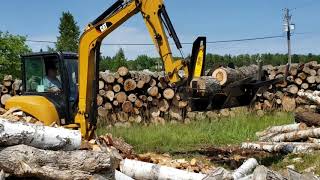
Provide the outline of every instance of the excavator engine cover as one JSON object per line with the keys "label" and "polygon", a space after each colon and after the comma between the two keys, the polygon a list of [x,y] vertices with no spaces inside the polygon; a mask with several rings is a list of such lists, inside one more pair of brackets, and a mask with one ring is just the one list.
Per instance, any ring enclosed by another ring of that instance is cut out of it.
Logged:
{"label": "excavator engine cover", "polygon": [[44,123],[44,125],[48,126],[54,123],[54,122],[58,122],[56,123],[60,125],[58,113],[53,103],[51,102],[46,98],[42,96],[16,96],[7,100],[5,104],[5,109],[9,109],[15,107],[19,108],[22,111],[31,115],[35,118],[39,120]]}

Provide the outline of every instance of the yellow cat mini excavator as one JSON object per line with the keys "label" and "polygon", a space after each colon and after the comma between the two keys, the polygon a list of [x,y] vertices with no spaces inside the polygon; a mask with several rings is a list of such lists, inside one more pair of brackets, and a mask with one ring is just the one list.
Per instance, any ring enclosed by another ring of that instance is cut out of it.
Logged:
{"label": "yellow cat mini excavator", "polygon": [[[248,105],[252,100],[260,87],[265,86],[274,82],[249,79],[238,82],[231,87],[224,88],[218,93],[203,96],[195,93],[192,84],[192,79],[204,76],[204,72],[206,41],[206,37],[199,37],[194,43],[190,60],[174,60],[168,40],[167,34],[172,37],[177,48],[181,50],[182,46],[174,29],[166,10],[163,0],[133,0],[129,1],[119,0],[109,8],[87,26],[80,39],[79,48],[79,53],[45,52],[30,54],[22,56],[23,95],[14,97],[8,100],[5,105],[6,109],[13,107],[20,107],[21,110],[33,116],[41,121],[46,125],[54,123],[67,128],[80,129],[83,138],[89,138],[92,136],[96,126],[97,107],[96,102],[98,76],[100,51],[100,46],[103,39],[135,14],[140,13],[163,62],[164,70],[168,80],[178,91],[185,92],[186,96],[193,102],[197,102],[206,99],[207,102],[209,97],[213,101],[214,107],[219,108],[225,107],[226,102],[233,98],[238,100],[237,106]],[[53,85],[58,89],[54,90],[47,88]],[[206,108],[208,104],[201,105]]]}

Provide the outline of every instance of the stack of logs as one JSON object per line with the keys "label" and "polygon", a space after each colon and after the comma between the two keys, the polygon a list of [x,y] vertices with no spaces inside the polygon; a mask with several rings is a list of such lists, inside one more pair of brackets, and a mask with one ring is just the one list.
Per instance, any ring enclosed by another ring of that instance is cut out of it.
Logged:
{"label": "stack of logs", "polygon": [[21,93],[22,87],[22,81],[18,79],[13,80],[13,79],[12,75],[5,75],[2,82],[2,85],[0,85],[0,92],[1,96],[0,101],[2,106],[4,106],[4,105],[7,100],[8,99],[13,96],[18,95]]}
{"label": "stack of logs", "polygon": [[162,124],[169,118],[181,121],[184,119],[184,115],[188,108],[188,102],[183,100],[179,93],[176,93],[174,89],[170,87],[168,82],[165,77],[158,73],[151,72],[147,70],[141,71],[130,71],[125,67],[120,67],[116,73],[104,72],[100,72],[99,89],[97,97],[98,112],[100,119],[105,120],[107,124],[123,125],[130,122],[134,122],[139,123],[144,122],[148,123],[150,122]]}
{"label": "stack of logs", "polygon": [[[316,90],[320,90],[320,65],[316,61],[312,61],[304,64],[292,64],[289,70],[287,80],[286,82],[282,82],[270,87],[266,92],[259,94],[257,98],[256,109],[261,109],[265,110],[277,108],[281,108],[286,111],[292,111],[296,109],[309,109],[315,108],[314,103],[313,103],[298,96],[298,92],[302,90],[305,92],[308,92]],[[269,65],[263,67],[268,73],[268,79],[280,78],[285,76],[286,69],[286,65],[276,66],[276,67]]]}

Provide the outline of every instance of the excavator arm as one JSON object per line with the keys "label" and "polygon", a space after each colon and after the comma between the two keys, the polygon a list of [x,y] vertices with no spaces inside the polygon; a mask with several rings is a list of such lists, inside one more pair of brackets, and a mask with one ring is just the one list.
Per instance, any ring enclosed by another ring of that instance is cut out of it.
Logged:
{"label": "excavator arm", "polygon": [[182,69],[184,72],[184,76],[188,78],[188,67],[186,62],[182,60],[174,60],[170,47],[166,33],[165,28],[167,29],[169,35],[173,38],[176,45],[179,50],[181,49],[181,44],[174,30],[163,3],[163,0],[132,0],[128,2],[124,2],[124,0],[119,0],[114,4],[91,23],[87,27],[80,39],[79,50],[79,94],[78,111],[75,117],[75,123],[79,125],[82,135],[86,138],[90,138],[94,130],[96,122],[96,88],[98,73],[98,68],[100,53],[100,46],[103,39],[127,20],[137,13],[141,13],[151,37],[159,53],[164,65],[165,72],[170,82],[174,84],[182,80],[178,73]]}

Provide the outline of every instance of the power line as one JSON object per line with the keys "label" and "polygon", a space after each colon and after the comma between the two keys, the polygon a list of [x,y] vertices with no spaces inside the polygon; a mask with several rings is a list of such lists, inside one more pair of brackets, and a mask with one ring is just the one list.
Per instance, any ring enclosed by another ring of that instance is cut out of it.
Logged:
{"label": "power line", "polygon": [[[283,35],[279,35],[275,36],[271,36],[257,37],[252,38],[236,39],[225,40],[213,41],[208,41],[207,44],[227,43],[234,42],[252,41],[269,39],[282,38],[285,36]],[[148,46],[152,46],[155,44],[149,43],[106,43],[101,45],[114,46]],[[57,42],[55,41],[37,40],[28,39],[25,41],[29,42],[40,43],[47,43],[54,44]],[[194,43],[190,42],[180,43],[182,44],[187,45],[191,45]]]}

